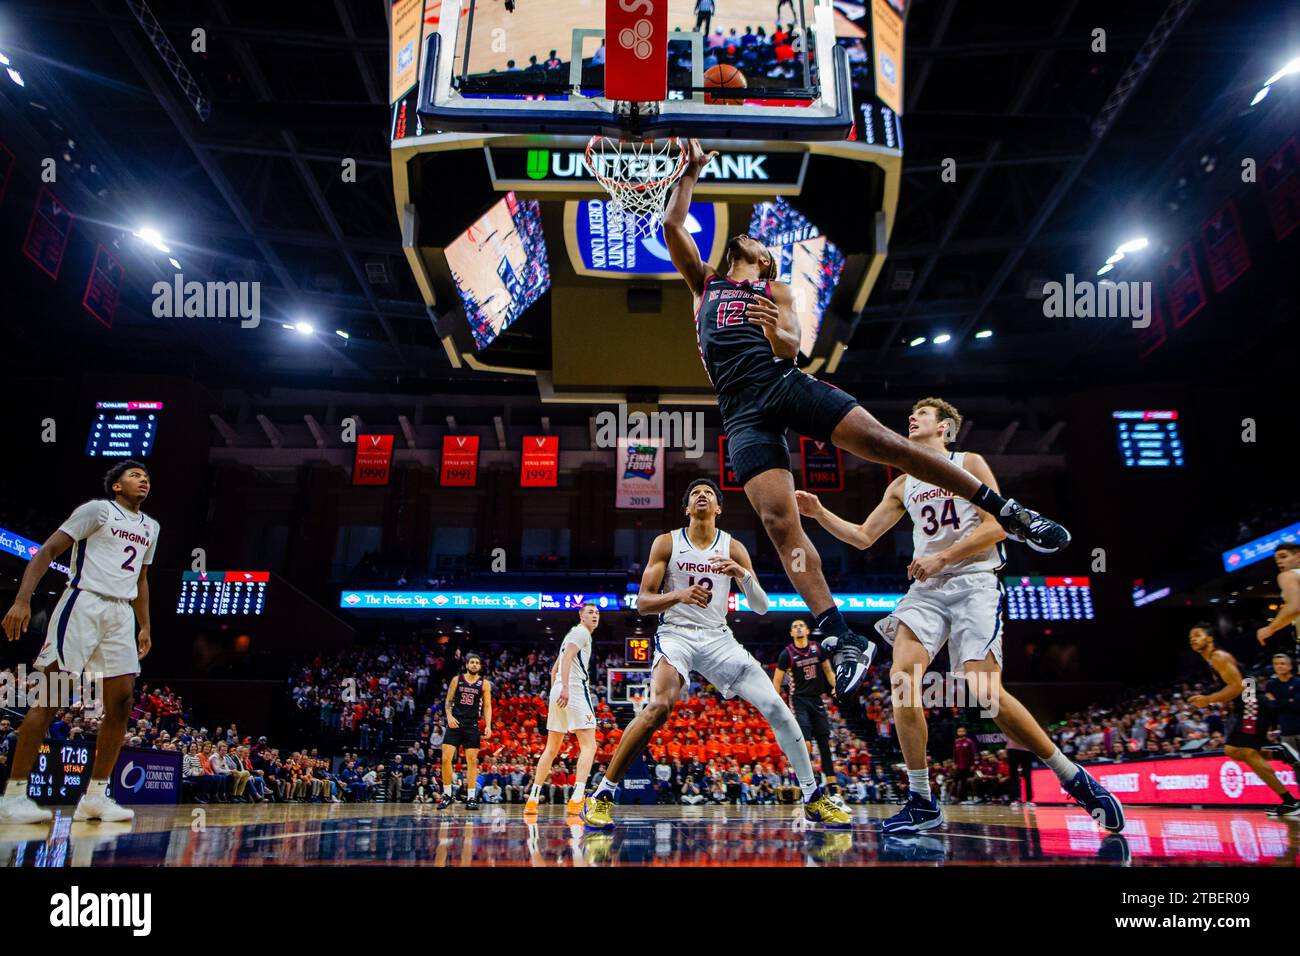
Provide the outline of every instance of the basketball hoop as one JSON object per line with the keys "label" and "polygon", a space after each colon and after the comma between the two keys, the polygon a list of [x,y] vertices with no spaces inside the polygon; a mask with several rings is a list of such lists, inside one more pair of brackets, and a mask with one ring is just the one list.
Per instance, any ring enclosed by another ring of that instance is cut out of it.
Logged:
{"label": "basketball hoop", "polygon": [[591,138],[586,149],[584,161],[589,171],[610,196],[610,211],[624,220],[637,235],[653,236],[662,225],[669,188],[682,176],[687,164],[687,151],[681,140],[675,137],[662,140],[627,140],[597,135]]}

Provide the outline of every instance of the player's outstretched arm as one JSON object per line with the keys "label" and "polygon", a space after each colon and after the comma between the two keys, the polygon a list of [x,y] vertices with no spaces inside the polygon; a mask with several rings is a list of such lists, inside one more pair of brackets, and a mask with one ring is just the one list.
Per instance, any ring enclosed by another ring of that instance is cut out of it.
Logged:
{"label": "player's outstretched arm", "polygon": [[1257,630],[1257,639],[1262,644],[1279,631],[1300,619],[1300,576],[1290,572],[1283,572],[1278,575],[1277,582],[1281,591],[1284,603],[1270,623]]}
{"label": "player's outstretched arm", "polygon": [[11,641],[19,639],[26,631],[31,619],[30,599],[41,579],[48,569],[52,561],[73,545],[74,539],[63,530],[57,530],[32,557],[25,570],[13,604],[4,617],[2,626],[6,636]]}
{"label": "player's outstretched arm", "polygon": [[816,495],[803,491],[796,491],[796,500],[801,514],[815,519],[824,528],[839,539],[863,550],[870,547],[899,521],[905,512],[901,493],[906,476],[900,475],[888,487],[881,501],[864,522],[855,525],[835,514],[823,505]]}
{"label": "player's outstretched arm", "polygon": [[687,218],[696,181],[708,162],[717,155],[716,151],[705,153],[697,140],[692,139],[687,142],[687,166],[666,205],[664,223],[664,236],[673,264],[686,282],[695,296],[701,295],[709,270],[701,259],[698,248],[686,227]]}

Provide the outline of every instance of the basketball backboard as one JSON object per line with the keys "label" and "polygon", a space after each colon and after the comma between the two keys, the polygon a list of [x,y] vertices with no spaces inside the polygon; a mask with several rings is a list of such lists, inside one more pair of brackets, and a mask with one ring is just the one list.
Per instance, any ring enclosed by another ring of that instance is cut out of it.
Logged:
{"label": "basketball backboard", "polygon": [[[418,114],[425,128],[448,131],[662,137],[677,136],[774,141],[844,140],[854,125],[848,55],[836,35],[862,33],[827,0],[796,0],[783,5],[789,19],[772,25],[772,0],[724,0],[710,19],[697,15],[694,0],[574,0],[558,3],[535,0],[433,0],[425,12],[425,35],[418,63]],[[719,61],[740,69],[746,84],[742,100],[710,101],[705,73]]]}

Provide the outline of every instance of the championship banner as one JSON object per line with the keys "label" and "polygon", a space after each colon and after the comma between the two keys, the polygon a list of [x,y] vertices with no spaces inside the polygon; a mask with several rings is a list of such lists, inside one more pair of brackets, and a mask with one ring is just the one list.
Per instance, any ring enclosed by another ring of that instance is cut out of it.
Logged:
{"label": "championship banner", "polygon": [[817,441],[803,436],[800,441],[800,448],[802,463],[801,474],[803,491],[818,492],[843,491],[843,473],[840,449],[829,442]]}
{"label": "championship banner", "polygon": [[902,94],[904,41],[903,36],[903,20],[891,7],[888,0],[872,0],[872,59],[874,64],[875,96],[898,115],[903,113],[903,98]]}
{"label": "championship banner", "polygon": [[719,435],[719,460],[720,474],[719,487],[725,491],[739,491],[743,488],[730,461],[728,439],[727,435]]}
{"label": "championship banner", "polygon": [[57,280],[64,254],[70,235],[74,218],[65,205],[47,187],[42,186],[32,215],[22,249],[23,253],[51,277]]}
{"label": "championship banner", "polygon": [[123,269],[117,259],[100,244],[97,248],[96,254],[83,297],[83,306],[104,326],[111,328],[119,298],[123,277]]}
{"label": "championship banner", "polygon": [[[1258,805],[1276,805],[1277,797],[1248,766],[1221,756],[1206,756],[1138,761],[1110,765],[1090,764],[1085,767],[1091,775],[1125,804],[1196,804],[1214,806]],[[1062,789],[1054,772],[1049,769],[1034,769],[1031,774],[1036,804],[1073,803]],[[1272,759],[1270,765],[1282,783],[1294,793],[1296,785],[1296,773],[1293,767]]]}
{"label": "championship banner", "polygon": [[440,485],[446,487],[472,487],[476,485],[479,444],[479,437],[475,435],[446,435],[443,439]]}
{"label": "championship banner", "polygon": [[1201,231],[1211,275],[1216,293],[1221,293],[1247,270],[1252,264],[1234,201],[1230,199],[1203,223]]}
{"label": "championship banner", "polygon": [[353,477],[353,485],[387,485],[390,477],[390,466],[394,440],[394,435],[358,435]]}
{"label": "championship banner", "polygon": [[1191,241],[1183,245],[1163,268],[1162,273],[1163,282],[1168,298],[1174,328],[1181,327],[1206,305],[1206,297]]}
{"label": "championship banner", "polygon": [[1167,341],[1167,328],[1162,306],[1158,296],[1152,296],[1150,322],[1145,328],[1137,328],[1136,333],[1136,339],[1139,359],[1144,359],[1161,346]]}
{"label": "championship banner", "polygon": [[[1261,183],[1264,189],[1264,201],[1275,236],[1279,241],[1289,235],[1300,223],[1300,151],[1294,136],[1264,163],[1261,175]],[[3,189],[0,185],[0,197]]]}
{"label": "championship banner", "polygon": [[521,459],[520,487],[556,487],[558,479],[558,461],[559,447],[558,436],[548,435],[544,436],[524,436]]}
{"label": "championship banner", "polygon": [[616,101],[646,102],[667,100],[668,0],[605,0],[606,69],[605,98]]}
{"label": "championship banner", "polygon": [[664,450],[657,439],[633,440],[620,437],[617,442],[619,468],[616,472],[616,507],[620,509],[662,509],[664,502]]}

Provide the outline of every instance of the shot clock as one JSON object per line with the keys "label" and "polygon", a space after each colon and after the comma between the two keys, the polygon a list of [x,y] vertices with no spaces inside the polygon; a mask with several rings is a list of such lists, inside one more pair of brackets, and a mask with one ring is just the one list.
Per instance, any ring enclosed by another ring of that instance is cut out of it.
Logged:
{"label": "shot clock", "polygon": [[625,642],[625,663],[630,666],[639,665],[648,665],[651,660],[653,645],[652,639],[642,637],[628,637]]}

